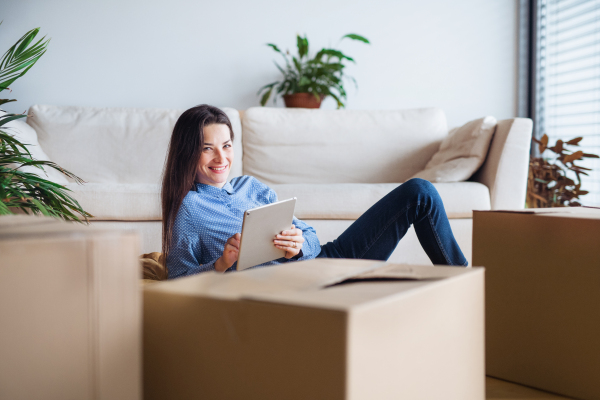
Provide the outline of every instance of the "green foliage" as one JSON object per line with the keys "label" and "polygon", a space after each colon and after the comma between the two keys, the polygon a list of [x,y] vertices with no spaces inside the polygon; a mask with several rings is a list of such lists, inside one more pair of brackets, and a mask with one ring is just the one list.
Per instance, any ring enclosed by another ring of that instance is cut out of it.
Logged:
{"label": "green foliage", "polygon": [[[578,147],[582,137],[575,138],[566,142],[558,139],[554,146],[548,147],[548,136],[544,134],[541,140],[533,139],[538,145],[540,156],[547,150],[555,154],[552,158],[536,157],[531,157],[528,182],[527,197],[527,207],[534,208],[580,206],[579,198],[589,192],[581,189],[581,175],[588,175],[590,169],[575,164],[576,161],[586,158],[600,158],[598,155],[586,153],[580,150],[575,151],[569,150],[566,146]],[[568,174],[575,175],[576,181],[569,177]]]}
{"label": "green foliage", "polygon": [[[44,41],[45,36],[30,46],[39,32],[39,27],[28,32],[20,39],[5,53],[0,62],[0,92],[5,90],[15,81],[29,71],[42,55],[45,53],[49,40]],[[0,105],[9,102],[17,100],[0,100]]]}
{"label": "green foliage", "polygon": [[[274,44],[266,44],[282,56],[285,62],[285,67],[275,64],[283,75],[283,80],[264,85],[257,93],[262,94],[260,103],[264,107],[274,90],[278,95],[301,93],[312,93],[316,98],[331,96],[336,100],[338,108],[345,107],[344,102],[346,98],[346,93],[343,83],[344,78],[354,79],[344,75],[345,61],[356,62],[352,58],[335,49],[324,48],[320,50],[311,59],[309,55],[309,43],[307,38],[297,35],[297,42],[298,56],[290,56],[289,51],[283,52]],[[356,34],[346,34],[342,39],[349,39],[369,44],[368,39]]]}
{"label": "green foliage", "polygon": [[[5,124],[27,116],[22,114],[5,114],[0,116],[0,215],[14,214],[14,209],[19,209],[26,213],[40,214],[79,222],[83,222],[79,215],[87,222],[91,215],[83,210],[76,200],[68,195],[70,190],[58,184],[42,178],[35,174],[21,171],[21,167],[30,166],[38,168],[43,171],[43,167],[54,168],[79,183],[84,183],[81,179],[52,162],[35,160],[24,144],[18,141],[7,128]],[[49,41],[43,38],[34,43],[35,38],[39,31],[39,27],[28,32],[13,46],[5,53],[0,62],[0,91],[9,90],[9,86],[29,70],[45,52]],[[0,99],[0,105],[16,100]]]}

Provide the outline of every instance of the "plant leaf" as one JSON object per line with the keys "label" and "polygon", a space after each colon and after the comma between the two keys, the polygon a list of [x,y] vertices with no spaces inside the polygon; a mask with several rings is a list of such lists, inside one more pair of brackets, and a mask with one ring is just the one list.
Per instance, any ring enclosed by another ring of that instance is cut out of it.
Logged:
{"label": "plant leaf", "polygon": [[44,41],[45,37],[41,39],[36,43],[32,45],[31,44],[35,37],[39,33],[39,28],[35,28],[26,33],[23,37],[5,53],[0,61],[0,91],[7,89],[13,82],[25,74],[39,59],[45,53],[49,40]]}
{"label": "plant leaf", "polygon": [[[579,150],[579,151],[573,153],[565,156],[562,161],[564,163],[572,162],[579,159],[583,158],[583,151]],[[557,145],[558,147],[558,143],[557,141]]]}
{"label": "plant leaf", "polygon": [[305,76],[303,76],[300,80],[298,84],[300,86],[310,85],[312,81]]}
{"label": "plant leaf", "polygon": [[2,116],[0,116],[0,126],[2,126],[14,120],[24,118],[27,116],[24,114],[6,114]]}
{"label": "plant leaf", "polygon": [[260,102],[261,106],[265,106],[273,90],[273,86],[271,86],[268,91],[265,92],[261,98]]}
{"label": "plant leaf", "polygon": [[319,52],[325,55],[327,55],[331,57],[336,57],[340,59],[345,59],[352,62],[356,62],[352,58],[347,56],[340,51],[332,49],[323,49]]}
{"label": "plant leaf", "polygon": [[548,148],[550,150],[558,154],[560,154],[562,153],[564,149],[563,145],[563,141],[559,139],[556,143],[555,146]]}
{"label": "plant leaf", "polygon": [[302,74],[303,69],[301,64],[296,57],[292,57],[293,61],[294,64],[299,74]]}
{"label": "plant leaf", "polygon": [[268,88],[271,88],[278,83],[280,83],[277,81],[266,85],[262,87],[258,90],[257,95],[258,95],[264,90]]}
{"label": "plant leaf", "polygon": [[301,59],[308,54],[308,47],[309,49],[308,41],[306,37],[306,35],[304,38],[299,35],[297,35],[297,44],[298,52],[300,59]]}
{"label": "plant leaf", "polygon": [[267,46],[271,47],[274,50],[279,53],[283,53],[281,51],[275,44],[267,43]]}
{"label": "plant leaf", "polygon": [[354,40],[360,41],[365,43],[370,44],[369,40],[362,36],[355,34],[347,34],[342,37],[342,41],[344,38],[348,38]]}
{"label": "plant leaf", "polygon": [[547,134],[544,134],[538,143],[539,143],[539,145],[538,149],[540,154],[544,152],[546,150],[548,143],[548,141],[549,139]]}

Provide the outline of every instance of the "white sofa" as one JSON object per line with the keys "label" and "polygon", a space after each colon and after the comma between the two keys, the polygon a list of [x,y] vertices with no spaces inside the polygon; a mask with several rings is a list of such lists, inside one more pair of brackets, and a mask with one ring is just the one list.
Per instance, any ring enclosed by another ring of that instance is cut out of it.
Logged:
{"label": "white sofa", "polygon": [[[281,198],[298,197],[296,216],[314,226],[322,243],[332,240],[381,197],[425,167],[448,132],[445,114],[439,109],[372,111],[251,108],[243,112],[224,107],[232,123],[235,135],[234,146],[236,153],[231,176],[252,175],[272,187]],[[37,133],[40,145],[50,159],[84,179],[86,185],[66,184],[84,209],[94,215],[92,225],[138,229],[143,237],[142,249],[143,253],[161,250],[160,179],[171,131],[182,110],[66,107],[36,105],[31,107],[27,122]],[[466,182],[434,183],[444,202],[453,231],[469,262],[471,258],[472,210],[517,209],[524,206],[532,122],[528,119],[515,118],[499,121],[484,165]],[[430,264],[412,228],[391,257],[392,261],[419,264]]]}

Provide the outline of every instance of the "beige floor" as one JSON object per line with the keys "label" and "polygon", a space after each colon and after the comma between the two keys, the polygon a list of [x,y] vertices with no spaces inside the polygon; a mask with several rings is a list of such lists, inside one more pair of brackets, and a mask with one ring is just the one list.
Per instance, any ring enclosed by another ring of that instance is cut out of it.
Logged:
{"label": "beige floor", "polygon": [[561,396],[542,391],[497,379],[489,377],[486,377],[486,400],[549,400],[572,399],[570,398]]}

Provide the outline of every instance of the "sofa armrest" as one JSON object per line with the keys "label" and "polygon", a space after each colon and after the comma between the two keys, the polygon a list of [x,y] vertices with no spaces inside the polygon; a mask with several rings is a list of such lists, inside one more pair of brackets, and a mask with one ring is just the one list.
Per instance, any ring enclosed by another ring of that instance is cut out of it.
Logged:
{"label": "sofa armrest", "polygon": [[490,192],[491,209],[523,209],[525,204],[533,123],[531,119],[525,118],[513,118],[499,121],[484,164],[474,175],[470,180],[482,183],[488,187]]}

